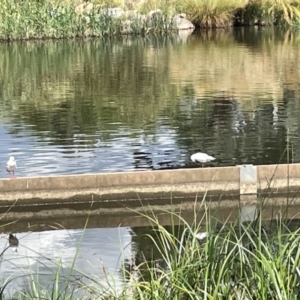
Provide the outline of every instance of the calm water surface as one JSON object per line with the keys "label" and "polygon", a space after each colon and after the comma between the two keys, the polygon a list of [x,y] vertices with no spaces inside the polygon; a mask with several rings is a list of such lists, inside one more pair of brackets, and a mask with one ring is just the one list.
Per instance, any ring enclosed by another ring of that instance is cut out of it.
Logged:
{"label": "calm water surface", "polygon": [[290,138],[290,161],[300,162],[299,142],[300,122],[299,84],[300,80],[299,51],[299,32],[276,31],[267,27],[265,29],[236,29],[229,31],[221,31],[195,33],[183,40],[176,36],[171,37],[123,38],[101,40],[32,42],[0,44],[0,167],[0,177],[6,177],[5,164],[9,155],[14,155],[18,161],[17,176],[68,174],[168,168],[193,167],[189,158],[192,153],[200,150],[216,156],[217,160],[211,166],[225,166],[245,163],[264,164],[287,162],[285,152],[287,134]]}
{"label": "calm water surface", "polygon": [[[76,282],[91,284],[90,278],[97,280],[102,287],[108,287],[109,283],[112,289],[117,290],[121,288],[123,283],[122,266],[125,261],[131,262],[134,254],[132,247],[132,235],[135,233],[129,228],[122,227],[120,228],[104,228],[106,229],[92,228],[84,230],[71,230],[61,229],[51,231],[18,233],[19,245],[18,249],[12,248],[8,248],[1,256],[1,279],[13,278],[13,280],[4,293],[12,295],[17,291],[24,291],[26,286],[30,286],[29,282],[35,280],[45,287],[49,286],[54,278],[54,272],[59,271],[61,278],[61,282],[67,282],[67,278],[69,277],[74,286],[70,286],[71,289],[76,287]],[[0,246],[1,252],[8,247],[7,235],[0,238]],[[35,274],[38,274],[38,280]]]}

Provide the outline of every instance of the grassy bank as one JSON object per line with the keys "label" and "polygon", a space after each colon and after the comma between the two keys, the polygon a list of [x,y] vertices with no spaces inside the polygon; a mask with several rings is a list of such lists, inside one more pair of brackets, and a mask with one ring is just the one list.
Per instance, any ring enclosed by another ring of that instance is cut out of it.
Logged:
{"label": "grassy bank", "polygon": [[[3,0],[0,7],[0,39],[4,40],[46,38],[100,37],[106,35],[164,33],[175,30],[175,26],[173,16],[179,13],[186,13],[188,19],[197,26],[206,28],[239,25],[250,25],[259,24],[263,25],[278,24],[298,25],[300,18],[300,1],[282,0],[207,0],[203,1],[193,0],[181,1],[177,0],[109,1],[96,0],[92,3],[69,1],[42,0],[44,1],[32,0],[25,1],[17,0]],[[119,17],[113,16],[108,8],[119,6],[126,12]],[[148,15],[150,11],[156,9],[160,9],[162,13]]]}

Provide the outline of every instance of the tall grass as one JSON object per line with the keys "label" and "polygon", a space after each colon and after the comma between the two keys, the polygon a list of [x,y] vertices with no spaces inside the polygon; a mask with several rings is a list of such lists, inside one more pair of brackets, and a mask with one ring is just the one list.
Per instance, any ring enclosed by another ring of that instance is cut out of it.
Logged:
{"label": "tall grass", "polygon": [[91,11],[80,13],[75,13],[75,6],[71,3],[58,1],[54,2],[30,0],[31,1],[3,0],[0,7],[0,39],[4,40],[25,39],[60,38],[89,37],[97,37],[120,34],[143,34],[153,32],[164,32],[167,30],[173,30],[172,20],[164,15],[155,16],[157,18],[147,19],[143,18],[139,15],[131,13],[119,18],[115,18],[106,13],[108,6],[104,5],[95,5]]}
{"label": "tall grass", "polygon": [[190,20],[201,27],[209,28],[214,27],[222,27],[232,25],[232,23],[235,11],[240,8],[244,8],[248,1],[244,0],[206,0],[202,1],[194,0],[187,0],[181,2],[180,9],[188,14]]}
{"label": "tall grass", "polygon": [[282,25],[299,25],[300,19],[300,2],[291,0],[249,0],[247,4],[243,10],[239,10],[236,14],[236,19],[240,18],[241,23],[245,25],[261,24],[266,25],[271,25],[275,24]]}
{"label": "tall grass", "polygon": [[[15,0],[2,0],[0,8],[0,40],[46,38],[100,37],[106,35],[129,34],[163,33],[174,31],[173,16],[179,13],[186,13],[188,18],[196,25],[204,28],[231,26],[237,19],[239,24],[254,24],[259,19],[261,23],[268,24],[278,23],[279,24],[298,25],[300,21],[300,4],[299,0],[294,1],[290,0],[207,0],[200,1],[196,0],[181,1],[177,0],[153,0],[135,1],[135,10],[127,11],[126,1],[114,1],[95,0],[91,10],[80,13],[76,13],[75,9],[76,5],[84,1],[66,1],[46,0],[42,1],[34,0],[23,1]],[[105,11],[105,7],[120,6],[127,12],[119,18],[110,17]],[[163,14],[157,14],[155,18],[147,16],[150,10],[160,9]]]}
{"label": "tall grass", "polygon": [[295,23],[299,24],[300,16],[300,3],[299,1],[289,0],[262,0],[262,4],[263,12],[265,17],[279,23],[285,23],[291,25]]}
{"label": "tall grass", "polygon": [[[158,223],[155,217],[148,217],[153,225],[154,234],[148,236],[161,254],[161,262],[154,264],[140,264],[140,273],[148,272],[150,280],[140,280],[136,287],[135,299],[299,299],[300,293],[300,271],[298,267],[300,255],[299,242],[300,242],[299,229],[293,232],[289,230],[286,222],[282,219],[277,219],[275,224],[268,228],[264,225],[260,213],[257,220],[245,223],[223,224],[219,229],[214,222],[208,222],[204,230],[201,223],[189,224],[177,214],[172,216],[180,219],[182,229],[180,235],[172,231],[168,231]],[[206,239],[199,241],[195,233],[205,230],[208,234]],[[210,218],[208,209],[205,218]]]}
{"label": "tall grass", "polygon": [[0,7],[0,37],[3,39],[20,39],[54,37],[54,38],[67,37],[73,37],[80,32],[80,25],[78,23],[74,9],[71,5],[62,3],[52,4],[47,2],[31,1],[3,0]]}
{"label": "tall grass", "polygon": [[174,15],[178,10],[178,0],[147,0],[145,1],[140,1],[140,3],[138,3],[136,7],[140,13],[148,14],[151,10],[155,10],[160,9],[161,11],[170,15]]}

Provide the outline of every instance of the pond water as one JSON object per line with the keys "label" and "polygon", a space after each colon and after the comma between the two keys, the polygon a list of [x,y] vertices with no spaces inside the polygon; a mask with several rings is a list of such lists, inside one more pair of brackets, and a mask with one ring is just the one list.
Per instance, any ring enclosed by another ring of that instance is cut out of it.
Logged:
{"label": "pond water", "polygon": [[119,228],[107,228],[103,229],[95,228],[91,228],[84,230],[59,229],[50,231],[34,232],[30,231],[22,233],[16,235],[19,240],[19,244],[18,248],[8,248],[8,237],[3,235],[0,239],[0,251],[7,250],[1,256],[1,273],[2,281],[9,278],[13,278],[12,282],[5,290],[5,295],[12,295],[18,291],[28,291],[27,287],[31,286],[30,282],[34,280],[45,288],[50,286],[54,279],[55,272],[59,273],[61,278],[60,282],[64,287],[66,282],[70,282],[70,290],[80,283],[91,284],[91,280],[93,279],[99,282],[99,286],[106,287],[110,284],[111,290],[117,290],[121,288],[123,283],[122,268],[124,261],[130,262],[131,258],[134,253],[132,247],[132,236],[133,232],[130,228],[123,227]]}
{"label": "pond water", "polygon": [[[299,162],[300,107],[299,96],[300,68],[299,31],[282,31],[271,28],[234,28],[236,29],[195,32],[186,39],[182,39],[178,36],[150,37],[123,37],[100,40],[44,41],[34,41],[18,43],[5,43],[0,45],[0,177],[6,177],[5,164],[9,155],[14,155],[18,163],[17,176],[48,175],[191,167],[190,154],[200,150],[218,158],[211,166],[224,166],[240,164],[264,164],[289,162]],[[287,137],[289,137],[289,159],[284,153],[287,146]]]}

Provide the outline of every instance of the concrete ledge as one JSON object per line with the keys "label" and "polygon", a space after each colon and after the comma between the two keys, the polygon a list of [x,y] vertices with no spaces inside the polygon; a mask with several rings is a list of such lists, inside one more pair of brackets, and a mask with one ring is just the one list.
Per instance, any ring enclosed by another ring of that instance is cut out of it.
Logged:
{"label": "concrete ledge", "polygon": [[97,174],[75,175],[42,177],[34,177],[18,178],[14,180],[2,179],[0,181],[0,191],[6,191],[47,190],[64,190],[78,188],[82,189],[91,188],[106,188],[130,186],[162,185],[164,184],[173,185],[187,183],[211,182],[239,181],[239,170],[235,167],[225,167],[223,168],[189,169],[154,171],[143,171],[131,172],[109,173]]}
{"label": "concrete ledge", "polygon": [[75,201],[101,201],[114,200],[143,199],[147,198],[152,199],[176,197],[202,196],[208,191],[211,194],[217,195],[224,194],[238,194],[239,190],[239,170],[235,167],[229,167],[227,168],[189,169],[165,171],[150,171],[98,174],[78,175],[47,177],[38,177],[18,178],[13,180],[5,179],[0,179],[0,199],[2,203],[20,200],[28,202],[45,201],[68,201],[72,199]]}
{"label": "concrete ledge", "polygon": [[284,193],[293,193],[294,196],[300,192],[300,164],[283,164],[281,165],[263,165],[257,166],[257,178],[258,192],[261,193],[264,191],[268,191],[271,193],[283,194]]}
{"label": "concrete ledge", "polygon": [[278,165],[256,166],[248,165],[228,167],[185,169],[154,171],[146,171],[111,173],[40,177],[29,177],[13,179],[0,179],[0,200],[2,206],[17,201],[17,205],[21,204],[74,202],[109,201],[127,201],[146,200],[157,201],[163,199],[178,198],[182,199],[196,197],[210,196],[219,199],[223,197],[245,195],[255,195],[266,189],[273,193],[298,192],[300,188],[300,164],[292,164],[290,165]]}

